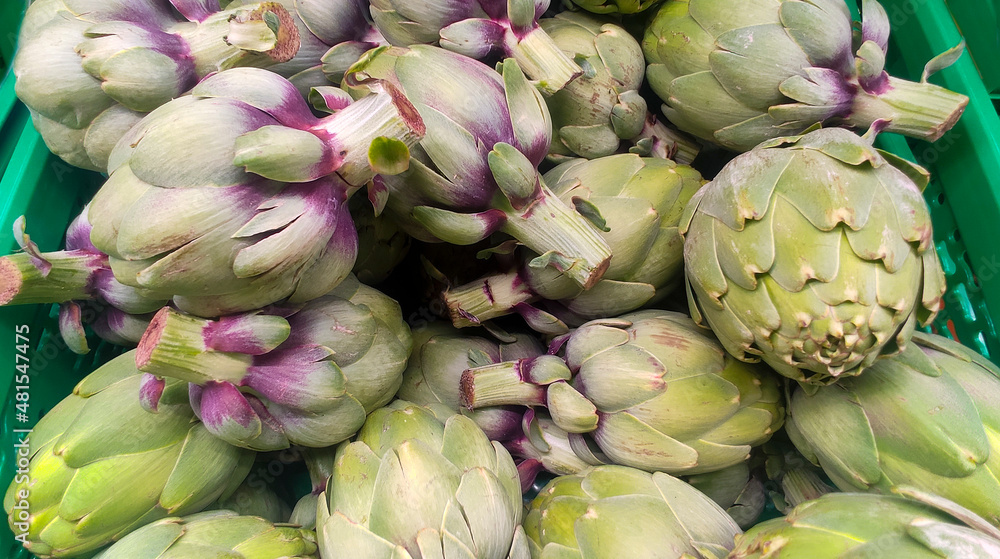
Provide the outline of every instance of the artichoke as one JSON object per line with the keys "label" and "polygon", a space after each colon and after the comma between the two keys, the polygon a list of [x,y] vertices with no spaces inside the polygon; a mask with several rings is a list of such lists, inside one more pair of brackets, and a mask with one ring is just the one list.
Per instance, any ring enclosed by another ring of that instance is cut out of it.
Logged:
{"label": "artichoke", "polygon": [[499,341],[476,336],[466,336],[444,323],[433,323],[415,332],[412,356],[403,375],[402,385],[397,393],[398,398],[420,405],[443,405],[455,412],[469,416],[487,435],[491,440],[505,440],[517,434],[524,411],[520,406],[501,406],[471,411],[462,405],[460,383],[464,371],[468,368],[520,359],[536,357],[545,352],[540,344],[535,338],[522,334],[512,335],[511,340]]}
{"label": "artichoke", "polygon": [[[295,522],[288,520],[293,510],[268,484],[251,474],[232,494],[218,501],[207,510],[230,511],[242,516],[253,516],[262,518],[273,523]],[[302,526],[310,530],[314,527]]]}
{"label": "artichoke", "polygon": [[549,157],[558,160],[569,155],[591,159],[615,154],[623,140],[637,144],[634,150],[652,150],[654,141],[663,144],[654,149],[658,154],[689,164],[698,152],[698,145],[665,127],[657,125],[655,116],[648,113],[646,101],[639,94],[645,71],[645,63],[640,45],[624,28],[601,19],[580,13],[564,12],[540,21],[541,28],[547,32],[562,51],[582,65],[585,71],[583,75],[546,99],[554,128]]}
{"label": "artichoke", "polygon": [[[504,273],[496,273],[467,284],[447,290],[443,296],[455,327],[469,327],[512,312],[520,313],[532,328],[545,333],[565,333],[568,326],[578,326],[589,320],[619,315],[656,301],[676,287],[682,279],[683,244],[677,228],[684,207],[704,182],[696,170],[666,159],[643,158],[633,154],[619,154],[588,161],[577,159],[561,164],[544,175],[544,180],[564,203],[599,216],[605,231],[602,236],[612,251],[611,263],[600,282],[586,291],[551,267],[539,268],[530,265],[538,254],[521,250],[517,269]],[[539,299],[559,302],[547,305],[550,313],[531,305]]]}
{"label": "artichoke", "polygon": [[279,450],[294,444],[319,448],[334,445],[352,436],[363,425],[366,415],[389,402],[399,387],[411,346],[410,328],[403,321],[398,303],[351,277],[325,296],[313,300],[297,308],[274,308],[267,312],[236,315],[210,320],[185,315],[168,307],[158,313],[141,341],[135,357],[139,369],[149,374],[143,379],[143,406],[155,411],[167,377],[190,382],[190,403],[209,431],[232,444],[256,450]]}
{"label": "artichoke", "polygon": [[885,10],[874,0],[863,0],[864,20],[857,49],[853,45],[852,20],[846,4],[841,0],[669,0],[660,7],[646,30],[642,45],[648,63],[647,78],[655,93],[665,101],[665,116],[681,130],[733,150],[747,151],[767,139],[801,133],[813,124],[826,122],[865,129],[876,123],[882,129],[932,141],[954,126],[968,102],[967,97],[927,82],[927,76],[953,62],[961,50],[949,51],[928,63],[921,82],[912,82],[889,76],[884,69],[890,25]]}
{"label": "artichoke", "polygon": [[241,516],[234,512],[222,510],[196,514],[181,518],[173,517],[163,519],[140,528],[98,555],[95,559],[165,559],[169,557],[188,559],[215,559],[224,557],[228,559],[319,559],[315,537],[312,531],[289,526],[276,525],[262,518],[251,516]]}
{"label": "artichoke", "polygon": [[92,323],[95,331],[101,338],[119,345],[135,346],[152,317],[152,313],[163,307],[170,298],[145,289],[124,285],[115,279],[109,264],[107,255],[97,250],[90,241],[91,226],[87,219],[87,207],[71,222],[66,233],[65,250],[46,253],[41,253],[36,245],[25,232],[25,222],[23,216],[14,223],[15,238],[23,252],[0,258],[0,305],[37,304],[60,304],[59,323],[60,332],[69,349],[78,354],[86,354],[89,350],[83,323]]}
{"label": "artichoke", "polygon": [[[1000,556],[1000,532],[982,521],[956,511],[958,518],[949,513],[952,509],[942,510],[924,503],[898,496],[844,493],[826,495],[798,506],[786,517],[776,518],[759,524],[736,538],[736,546],[728,559],[838,559],[850,557],[896,557],[910,559],[990,559]],[[970,520],[971,526],[962,525],[958,520]]]}
{"label": "artichoke", "polygon": [[763,483],[751,474],[748,463],[741,463],[717,471],[686,477],[685,481],[706,495],[726,511],[740,527],[746,529],[756,524],[767,503],[767,496]]}
{"label": "artichoke", "polygon": [[859,377],[847,379],[809,395],[799,388],[791,397],[788,434],[806,457],[819,464],[840,490],[887,492],[902,484],[952,500],[1000,527],[1000,412],[996,404],[1000,399],[1000,369],[971,350],[939,336],[915,332],[911,344],[898,356],[878,361]]}
{"label": "artichoke", "polygon": [[419,45],[406,49],[393,47],[374,50],[350,70],[349,78],[382,80],[398,87],[414,105],[426,125],[426,135],[413,151],[408,170],[394,176],[380,177],[387,191],[378,200],[388,196],[387,210],[410,235],[419,240],[428,242],[443,241],[460,245],[474,244],[497,231],[507,233],[542,256],[535,261],[535,266],[551,266],[585,288],[597,283],[608,264],[611,252],[590,221],[559,200],[539,177],[536,168],[548,152],[552,130],[550,117],[540,94],[528,83],[520,69],[509,59],[503,63],[503,76],[484,64],[436,47]]}
{"label": "artichoke", "polygon": [[[591,12],[602,14],[614,13],[631,14],[641,12],[658,4],[663,0],[571,0],[572,4]],[[563,0],[564,4],[569,2],[570,0]]]}
{"label": "artichoke", "polygon": [[846,376],[856,375],[882,355],[896,353],[906,344],[917,322],[926,323],[936,315],[946,284],[934,246],[930,216],[920,191],[927,182],[926,170],[874,149],[868,141],[844,129],[825,129],[769,142],[735,158],[691,200],[681,221],[690,307],[697,322],[706,322],[730,353],[743,361],[762,359],[780,373],[801,382],[827,384]]}
{"label": "artichoke", "polygon": [[534,559],[554,557],[581,557],[589,559],[612,559],[624,556],[663,559],[721,559],[733,548],[734,538],[742,532],[731,518],[709,498],[683,481],[661,472],[649,473],[627,467],[610,465],[597,467],[581,474],[556,478],[549,483],[530,504],[524,523]]}
{"label": "artichoke", "polygon": [[372,206],[366,198],[354,197],[348,202],[353,221],[358,233],[358,256],[354,265],[353,272],[362,283],[369,285],[375,285],[385,280],[407,255],[411,246],[411,238],[386,214],[376,215]]}
{"label": "artichoke", "polygon": [[109,155],[118,140],[148,112],[191,89],[208,74],[236,66],[266,67],[292,59],[299,47],[299,35],[291,15],[277,2],[247,2],[220,11],[218,0],[41,0],[30,3],[20,32],[19,47],[12,64],[18,97],[30,108],[34,124],[51,150],[71,165],[106,172]]}
{"label": "artichoke", "polygon": [[780,390],[773,373],[764,367],[749,365],[730,357],[711,335],[702,331],[686,315],[665,311],[643,311],[612,319],[592,321],[556,341],[549,353],[561,348],[563,358],[552,355],[472,369],[462,374],[463,403],[471,407],[516,403],[546,407],[557,426],[571,434],[574,450],[586,460],[591,452],[581,434],[590,433],[595,444],[610,462],[646,470],[688,475],[715,471],[747,460],[751,447],[764,443],[783,422],[784,410]]}
{"label": "artichoke", "polygon": [[485,559],[528,558],[527,542],[521,527],[522,508],[518,474],[511,457],[498,442],[491,443],[471,419],[441,408],[438,412],[399,400],[371,414],[355,441],[338,447],[337,459],[325,493],[320,496],[317,521],[320,550],[322,557],[377,557],[405,559],[463,557]]}
{"label": "artichoke", "polygon": [[318,448],[306,448],[302,450],[312,486],[312,491],[301,497],[292,511],[289,522],[307,529],[315,530],[320,495],[326,490],[328,481],[333,472],[336,456],[336,447]]}
{"label": "artichoke", "polygon": [[538,87],[547,94],[552,94],[582,74],[582,69],[560,49],[539,25],[538,20],[548,8],[551,0],[509,0],[504,2],[492,0],[371,0],[371,12],[376,26],[390,44],[404,47],[421,44],[435,44],[465,56],[477,59],[502,57],[514,59],[526,75],[537,82]]}
{"label": "artichoke", "polygon": [[236,489],[252,467],[255,454],[217,440],[194,418],[191,408],[176,396],[176,384],[167,387],[164,405],[158,414],[150,414],[141,408],[137,397],[141,376],[134,366],[134,351],[115,358],[82,380],[69,395],[47,413],[21,442],[30,462],[8,488],[4,503],[12,529],[24,538],[24,547],[38,557],[73,557],[85,555],[144,525],[164,517],[198,512]]}
{"label": "artichoke", "polygon": [[[318,120],[292,83],[266,70],[240,68],[218,73],[202,81],[190,95],[165,104],[128,132],[111,156],[111,176],[90,204],[91,240],[109,259],[116,278],[123,283],[172,295],[175,306],[189,313],[208,317],[251,310],[286,299],[294,305],[326,294],[348,275],[355,261],[358,239],[347,208],[347,198],[376,174],[407,165],[407,147],[418,140],[424,127],[412,105],[390,84],[368,83],[376,92]],[[326,102],[347,104],[351,99],[338,89],[340,95],[327,94]]]}

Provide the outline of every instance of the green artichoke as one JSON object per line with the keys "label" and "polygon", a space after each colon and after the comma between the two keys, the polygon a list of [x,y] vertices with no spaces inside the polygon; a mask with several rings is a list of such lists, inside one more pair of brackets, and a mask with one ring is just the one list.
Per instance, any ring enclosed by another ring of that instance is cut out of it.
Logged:
{"label": "green artichoke", "polygon": [[290,60],[299,49],[299,34],[291,15],[277,2],[242,2],[220,11],[218,1],[169,0],[41,0],[30,3],[20,33],[18,50],[12,64],[18,97],[30,108],[34,124],[51,150],[71,165],[106,172],[109,155],[116,142],[148,112],[190,90],[207,74],[236,66],[266,67]]}
{"label": "green artichoke", "polygon": [[96,559],[312,559],[319,559],[314,532],[290,526],[276,525],[262,518],[251,516],[241,516],[232,511],[221,510],[196,514],[181,518],[173,517],[160,520],[140,528],[98,555]]}
{"label": "green artichoke", "polygon": [[133,530],[161,518],[198,512],[237,489],[253,465],[254,453],[216,440],[194,416],[191,408],[174,394],[178,383],[167,387],[164,404],[158,414],[150,414],[141,408],[138,397],[141,375],[134,367],[134,351],[115,358],[82,380],[70,395],[48,412],[21,442],[19,472],[8,489],[4,502],[11,528],[23,539],[25,549],[40,557],[74,557],[84,555],[118,539]]}
{"label": "green artichoke", "polygon": [[336,459],[336,447],[329,447],[325,448],[303,448],[302,452],[309,474],[312,491],[301,497],[292,511],[288,522],[313,531],[316,527],[316,521],[320,495],[326,490],[328,481],[333,472]]}
{"label": "green artichoke", "polygon": [[175,306],[189,313],[210,317],[252,310],[280,301],[301,303],[326,294],[351,272],[359,245],[346,200],[376,175],[407,167],[408,148],[422,136],[423,124],[412,105],[390,84],[366,82],[373,94],[353,102],[341,89],[316,93],[324,102],[341,107],[335,114],[318,119],[292,83],[267,70],[237,67],[202,80],[190,94],[157,108],[126,134],[109,159],[110,176],[90,205],[91,242],[107,256],[116,278],[124,284],[172,295]]}
{"label": "green artichoke", "polygon": [[804,455],[820,465],[840,490],[886,492],[901,484],[950,499],[1000,526],[1000,408],[1000,369],[971,350],[939,336],[915,332],[911,344],[898,356],[878,361],[859,377],[847,379],[809,395],[801,388],[791,396],[788,433]]}
{"label": "green artichoke", "polygon": [[[554,342],[549,353],[561,348],[563,358],[552,355],[472,369],[462,374],[463,403],[471,407],[518,403],[531,406],[545,406],[557,426],[578,438],[587,432],[610,462],[647,470],[688,475],[715,471],[747,460],[751,447],[764,443],[783,423],[784,409],[780,389],[773,372],[764,367],[750,365],[732,358],[711,335],[700,329],[686,315],[665,311],[643,311],[612,319],[592,321]],[[573,446],[581,457],[589,461],[588,444],[578,439]]]}
{"label": "green artichoke", "polygon": [[[537,331],[552,334],[565,333],[569,326],[578,326],[589,320],[619,315],[656,302],[680,284],[683,255],[678,226],[685,206],[704,182],[698,171],[667,159],[643,158],[633,154],[619,154],[592,160],[575,159],[561,164],[544,175],[543,179],[564,204],[576,206],[579,212],[597,216],[605,231],[601,235],[612,251],[610,265],[599,282],[586,291],[554,268],[533,266],[537,253],[521,249],[517,268],[508,272],[492,274],[470,283],[447,290],[443,295],[454,325],[458,327],[475,326],[493,318],[517,312]],[[543,300],[542,309],[531,304]]]}
{"label": "green artichoke", "polygon": [[350,277],[328,294],[297,307],[287,307],[208,320],[186,315],[167,307],[158,313],[141,340],[135,358],[139,369],[147,373],[142,384],[143,406],[156,411],[166,377],[190,382],[190,403],[209,431],[232,444],[255,450],[280,450],[293,444],[320,448],[334,445],[354,435],[371,412],[388,403],[399,388],[412,343],[409,327],[403,320],[398,302]]}
{"label": "green artichoke", "polygon": [[653,559],[722,559],[733,548],[734,538],[742,532],[732,519],[712,500],[683,481],[663,473],[649,473],[622,466],[600,466],[577,475],[559,477],[551,481],[530,504],[523,526],[529,539],[532,559],[562,558],[615,559],[625,556]]}
{"label": "green artichoke", "polygon": [[[375,182],[385,187],[375,198],[387,203],[386,209],[404,230],[420,241],[469,245],[483,240],[495,232],[506,233],[543,256],[536,259],[535,266],[552,266],[586,289],[599,280],[612,254],[592,222],[556,197],[540,177],[536,168],[548,152],[552,131],[550,116],[541,95],[529,82],[511,58],[503,62],[501,75],[489,66],[453,52],[426,45],[416,45],[407,49],[395,47],[375,49],[352,68],[348,76],[362,81],[374,79],[394,85],[412,102],[427,128],[422,140],[413,149],[408,168],[394,176],[382,176]],[[350,88],[351,93],[364,93],[365,87]]]}
{"label": "green artichoke", "polygon": [[643,82],[645,62],[639,43],[622,27],[603,19],[577,12],[562,12],[553,17],[540,20],[540,25],[560,49],[584,68],[584,74],[546,99],[553,123],[553,137],[548,156],[557,161],[565,157],[584,157],[590,159],[616,154],[622,141],[636,144],[631,150],[638,151],[648,150],[683,163],[690,163],[698,152],[697,144],[658,124],[655,116],[647,112],[647,104],[638,91]]}
{"label": "green artichoke", "polygon": [[713,472],[686,477],[685,481],[706,495],[726,511],[741,528],[746,529],[756,524],[767,503],[767,495],[763,483],[751,474],[749,464],[744,462]]}
{"label": "green artichoke", "polygon": [[[641,12],[658,4],[663,0],[571,0],[572,4],[591,12],[602,14],[614,13],[631,14]],[[569,0],[563,0],[565,5]]]}
{"label": "green artichoke", "polygon": [[536,357],[545,352],[539,341],[530,336],[522,334],[512,335],[512,340],[500,341],[483,337],[465,335],[443,322],[437,322],[415,331],[412,355],[403,374],[402,384],[397,393],[398,398],[420,405],[440,404],[469,417],[493,440],[503,441],[515,435],[519,430],[524,410],[521,406],[502,406],[470,410],[462,405],[460,383],[464,371],[468,368],[520,359]]}
{"label": "green artichoke", "polygon": [[455,557],[486,559],[527,559],[528,545],[521,526],[522,508],[518,474],[510,455],[498,442],[491,443],[472,420],[443,408],[436,412],[399,400],[370,414],[356,441],[339,446],[336,463],[325,493],[320,496],[317,523],[321,556],[408,559]]}
{"label": "green artichoke", "polygon": [[[250,516],[259,517],[273,523],[281,523],[290,522],[289,518],[292,512],[291,507],[262,479],[251,474],[231,495],[218,501],[206,510],[230,511],[242,516]],[[314,527],[302,526],[308,530]]]}
{"label": "green artichoke", "polygon": [[[798,506],[785,517],[773,519],[759,524],[736,538],[736,546],[728,559],[837,559],[870,557],[875,558],[934,559],[994,559],[1000,555],[1000,533],[990,525],[956,510],[957,518],[949,513],[950,507],[942,510],[921,502],[897,496],[843,493],[826,495]],[[962,525],[959,520],[972,522],[971,527]]]}
{"label": "green artichoke", "polygon": [[967,97],[927,82],[927,76],[953,62],[961,50],[950,51],[928,63],[921,82],[912,82],[889,76],[884,70],[890,22],[883,8],[874,0],[863,0],[864,20],[857,49],[853,45],[852,20],[846,4],[841,0],[668,0],[658,11],[644,34],[643,49],[648,63],[647,78],[655,93],[666,102],[664,109],[667,118],[681,130],[731,149],[743,152],[768,139],[800,133],[816,123],[840,124],[866,129],[876,123],[882,129],[934,141],[953,126],[969,101]]}
{"label": "green artichoke", "polygon": [[729,352],[743,361],[762,359],[781,374],[802,382],[825,384],[857,374],[881,356],[902,350],[918,322],[929,323],[939,308],[946,284],[934,246],[930,216],[920,191],[929,179],[923,168],[875,150],[868,141],[844,129],[822,129],[804,135],[773,140],[735,158],[691,200],[681,221],[690,308],[697,322],[709,325]]}

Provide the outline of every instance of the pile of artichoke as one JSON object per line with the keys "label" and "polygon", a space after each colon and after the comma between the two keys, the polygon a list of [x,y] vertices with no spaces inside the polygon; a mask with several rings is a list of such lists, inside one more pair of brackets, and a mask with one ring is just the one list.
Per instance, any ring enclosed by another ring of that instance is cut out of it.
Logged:
{"label": "pile of artichoke", "polygon": [[979,354],[929,330],[947,288],[923,191],[930,178],[926,169],[873,147],[876,134],[897,133],[934,142],[958,121],[969,99],[925,79],[961,54],[953,50],[930,61],[919,83],[886,74],[890,19],[876,0],[863,0],[859,23],[842,0],[507,0],[39,0],[28,6],[12,68],[17,92],[49,148],[69,164],[106,173],[103,185],[66,231],[63,250],[45,252],[31,240],[23,218],[12,225],[20,251],[0,258],[0,305],[58,304],[58,333],[73,352],[118,355],[89,374],[26,436],[4,503],[13,537],[36,557],[124,559],[301,558],[413,559],[999,557],[1000,549],[1000,368]]}

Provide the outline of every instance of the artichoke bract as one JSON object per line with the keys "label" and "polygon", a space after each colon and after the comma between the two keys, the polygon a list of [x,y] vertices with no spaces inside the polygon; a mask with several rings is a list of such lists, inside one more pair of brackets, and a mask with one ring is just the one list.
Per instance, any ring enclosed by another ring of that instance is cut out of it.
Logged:
{"label": "artichoke bract", "polygon": [[663,0],[572,0],[572,3],[588,11],[601,14],[617,13],[626,14],[631,14],[641,12],[658,4]]}
{"label": "artichoke bract", "polygon": [[85,555],[146,524],[167,516],[196,513],[238,488],[253,464],[254,454],[216,439],[196,420],[188,404],[171,397],[158,414],[147,413],[138,402],[141,375],[134,365],[134,353],[130,352],[117,357],[83,379],[68,396],[42,418],[26,438],[29,461],[7,490],[4,505],[12,529],[24,538],[24,548],[40,557],[73,557]]}
{"label": "artichoke bract", "polygon": [[715,471],[747,460],[751,448],[767,441],[784,420],[784,406],[776,375],[765,367],[743,363],[731,357],[711,335],[698,328],[687,315],[665,311],[643,311],[612,319],[595,320],[556,340],[549,353],[559,349],[564,357],[550,355],[467,370],[462,377],[463,402],[470,407],[516,403],[545,407],[558,427],[577,437],[574,448],[581,457],[588,458],[589,445],[578,437],[586,432],[611,463],[674,474],[691,474]]}
{"label": "artichoke bract", "polygon": [[483,337],[466,335],[443,323],[432,323],[414,333],[414,349],[403,375],[402,385],[396,394],[398,398],[420,405],[440,404],[449,408],[455,413],[463,413],[475,421],[491,440],[506,440],[517,434],[525,410],[521,406],[503,406],[470,410],[462,405],[460,382],[465,369],[519,359],[537,357],[545,352],[539,341],[528,335],[518,334],[513,335],[513,341],[499,341]]}
{"label": "artichoke bract", "polygon": [[90,241],[91,226],[87,219],[87,207],[71,223],[66,231],[65,250],[43,253],[25,232],[25,222],[22,215],[14,224],[15,239],[23,251],[0,258],[0,305],[37,304],[59,304],[59,331],[70,350],[79,354],[90,352],[84,329],[84,322],[91,323],[98,336],[117,345],[136,345],[153,314],[168,302],[169,297],[145,289],[124,285],[115,279],[106,255],[97,250]]}
{"label": "artichoke bract", "polygon": [[886,130],[933,141],[951,128],[963,112],[969,98],[926,81],[929,75],[955,61],[962,49],[953,49],[929,62],[919,83],[888,76],[884,69],[890,26],[885,10],[874,0],[863,0],[864,19],[858,48],[853,47],[852,18],[843,0],[669,0],[661,6],[644,34],[643,49],[648,62],[647,79],[655,92],[665,102],[664,113],[681,130],[736,151],[748,151],[763,140],[800,133],[816,123],[840,124],[865,130],[876,122]]}
{"label": "artichoke bract", "polygon": [[187,96],[164,104],[127,133],[111,155],[110,177],[90,204],[91,241],[108,256],[116,278],[123,283],[172,295],[175,306],[189,313],[208,317],[257,309],[282,300],[299,304],[327,293],[351,272],[357,252],[358,238],[348,210],[347,198],[379,172],[386,173],[407,165],[408,148],[422,136],[423,124],[413,107],[392,84],[367,83],[374,93],[352,103],[346,94],[331,100],[348,105],[321,120],[313,116],[304,99],[290,82],[269,71],[239,67],[207,77]]}
{"label": "artichoke bract", "polygon": [[529,84],[521,70],[509,59],[504,62],[502,76],[485,64],[436,47],[419,45],[407,49],[390,47],[373,50],[349,71],[357,80],[372,79],[387,81],[398,87],[415,106],[426,126],[426,134],[412,152],[409,168],[396,175],[380,177],[387,192],[375,192],[377,201],[388,197],[386,209],[409,234],[420,241],[470,245],[496,232],[504,232],[543,256],[535,260],[535,266],[551,266],[585,288],[597,282],[608,265],[610,250],[590,221],[557,198],[539,176],[537,168],[549,149],[552,129],[549,113],[539,92]]}
{"label": "artichoke bract", "polygon": [[12,63],[18,97],[30,108],[33,121],[49,148],[71,165],[106,172],[109,155],[116,142],[148,112],[191,89],[207,74],[233,67],[266,67],[292,59],[299,47],[299,35],[291,15],[277,2],[249,2],[220,10],[218,1],[170,0],[43,0],[30,3],[21,29],[17,54]]}
{"label": "artichoke bract", "polygon": [[746,529],[756,524],[767,504],[767,496],[763,483],[751,474],[748,463],[740,463],[718,471],[686,477],[685,481],[706,495],[726,511],[741,528]]}
{"label": "artichoke bract", "polygon": [[[704,182],[698,171],[667,159],[643,158],[633,154],[619,154],[592,160],[575,159],[559,165],[544,175],[543,179],[564,203],[598,216],[604,226],[601,235],[612,251],[610,265],[599,282],[586,291],[551,267],[538,268],[531,265],[537,254],[526,250],[520,250],[518,267],[510,272],[493,274],[461,286],[448,289],[443,295],[454,325],[458,327],[474,326],[490,319],[517,312],[536,330],[546,333],[565,333],[569,326],[578,326],[590,320],[623,314],[654,302],[674,289],[682,280],[683,246],[678,227],[685,206]],[[541,308],[531,304],[539,300],[556,301]]]}
{"label": "artichoke bract", "polygon": [[336,459],[336,447],[327,447],[325,448],[303,448],[302,451],[312,487],[312,491],[301,497],[296,503],[288,522],[313,531],[316,527],[316,519],[320,496],[326,489],[328,481],[333,472]]}
{"label": "artichoke bract", "polygon": [[521,526],[522,506],[517,471],[510,455],[498,442],[491,443],[471,419],[442,408],[426,408],[400,400],[370,414],[356,441],[339,446],[336,462],[325,493],[320,496],[317,519],[319,545],[322,557],[357,557],[410,559],[452,557],[491,559],[528,559],[528,544]]}
{"label": "artichoke bract", "polygon": [[582,65],[585,73],[546,99],[554,128],[549,157],[558,160],[567,156],[577,156],[591,159],[617,153],[622,140],[636,144],[632,150],[644,150],[685,163],[690,163],[698,153],[698,145],[656,122],[656,117],[648,112],[646,102],[638,91],[642,84],[645,71],[645,60],[639,43],[623,28],[605,20],[579,13],[564,12],[543,20],[539,23],[562,51]]}
{"label": "artichoke bract", "polygon": [[[251,473],[245,481],[230,495],[218,501],[206,510],[223,511],[230,511],[242,516],[252,516],[259,517],[273,523],[293,523],[289,518],[292,512],[291,508],[264,480],[257,477]],[[301,526],[309,531],[314,528],[310,526]]]}
{"label": "artichoke bract", "polygon": [[764,559],[772,557],[786,559],[838,559],[846,557],[896,557],[910,559],[990,559],[1000,556],[1000,533],[987,524],[973,520],[972,527],[961,524],[967,517],[961,513],[958,519],[947,512],[924,503],[899,496],[845,493],[826,495],[799,505],[785,517],[777,518],[760,523],[736,538],[736,546],[728,559]]}
{"label": "artichoke bract", "polygon": [[915,333],[910,345],[898,356],[878,361],[861,375],[818,390],[813,396],[799,389],[791,397],[788,427],[789,436],[806,457],[819,464],[840,490],[887,492],[902,484],[952,500],[1000,527],[1000,414],[995,403],[1000,399],[1000,369],[971,350],[955,342],[931,334]]}
{"label": "artichoke bract", "polygon": [[683,481],[661,472],[649,473],[627,467],[610,465],[601,466],[577,475],[559,477],[551,481],[530,504],[523,524],[530,543],[532,558],[579,557],[590,559],[614,559],[624,556],[663,559],[722,559],[733,548],[734,538],[742,532],[732,519],[712,500]]}
{"label": "artichoke bract", "polygon": [[229,316],[216,320],[200,319],[166,307],[156,315],[134,354],[139,369],[147,373],[142,386],[143,406],[156,411],[166,376],[190,382],[190,403],[209,431],[232,444],[256,450],[279,450],[295,444],[311,447],[328,447],[349,438],[363,425],[366,415],[389,402],[399,387],[411,347],[410,331],[403,319],[397,302],[351,277],[330,293],[298,307]]}
{"label": "artichoke bract", "polygon": [[582,69],[560,49],[539,25],[538,20],[548,8],[551,0],[444,0],[371,0],[371,12],[376,26],[390,44],[404,47],[422,44],[437,44],[444,48],[474,59],[493,58],[513,58],[528,77],[537,81],[538,87],[547,94],[554,93],[582,74]]}
{"label": "artichoke bract", "polygon": [[803,383],[826,384],[860,373],[880,356],[902,350],[918,322],[927,324],[937,312],[946,286],[934,245],[930,215],[921,193],[929,178],[922,168],[874,149],[869,141],[843,129],[822,129],[800,136],[775,139],[733,159],[714,179],[694,196],[681,221],[689,303],[696,321],[709,325],[729,352],[741,360],[763,360],[780,373]]}
{"label": "artichoke bract", "polygon": [[215,559],[221,557],[228,559],[319,559],[314,532],[290,526],[276,525],[262,518],[251,516],[241,516],[234,512],[225,510],[199,513],[181,518],[177,517],[165,518],[140,528],[98,555],[94,559],[163,559],[169,557],[189,559]]}

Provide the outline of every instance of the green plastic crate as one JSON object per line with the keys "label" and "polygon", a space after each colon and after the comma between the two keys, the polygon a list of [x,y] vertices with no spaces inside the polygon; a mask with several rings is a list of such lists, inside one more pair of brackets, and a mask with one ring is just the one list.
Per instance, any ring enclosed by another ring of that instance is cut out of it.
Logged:
{"label": "green plastic crate", "polygon": [[0,74],[1,76],[10,65],[16,45],[18,27],[28,3],[28,0],[3,0],[0,4]]}
{"label": "green plastic crate", "polygon": [[[970,50],[981,55],[977,67],[968,53],[957,64],[933,77],[932,81],[971,96],[970,106],[954,130],[933,145],[888,134],[878,138],[880,147],[926,166],[935,176],[925,194],[932,210],[937,244],[950,286],[945,307],[935,326],[939,332],[952,335],[1000,364],[1000,345],[995,326],[1000,320],[1000,258],[995,247],[1000,236],[1000,121],[990,98],[1000,84],[1000,58],[980,45],[989,45],[989,32],[998,33],[1000,22],[990,23],[983,14],[999,15],[995,0],[927,0],[883,0],[893,26],[889,71],[900,77],[919,79],[925,61],[962,40],[956,21],[967,32]],[[0,417],[0,489],[5,491],[15,473],[14,445],[19,435],[15,430],[29,428],[73,388],[82,377],[121,351],[106,344],[97,345],[88,356],[78,356],[69,351],[59,337],[53,306],[0,307],[0,354],[0,407],[4,408]],[[73,168],[49,153],[30,121],[27,111],[13,96],[13,77],[9,75],[0,84],[0,255],[16,250],[10,231],[16,216],[25,215],[31,237],[44,250],[59,250],[65,227],[103,181],[100,175]],[[15,377],[18,349],[17,328],[27,326],[30,377],[27,421],[17,419]],[[13,50],[15,31],[1,26],[17,24],[25,5],[19,0],[0,0],[0,75]],[[16,542],[6,522],[0,522],[0,556],[15,559],[32,557]]]}
{"label": "green plastic crate", "polygon": [[972,57],[987,89],[995,99],[1000,98],[1000,0],[947,0],[947,5],[961,34],[965,37]]}

